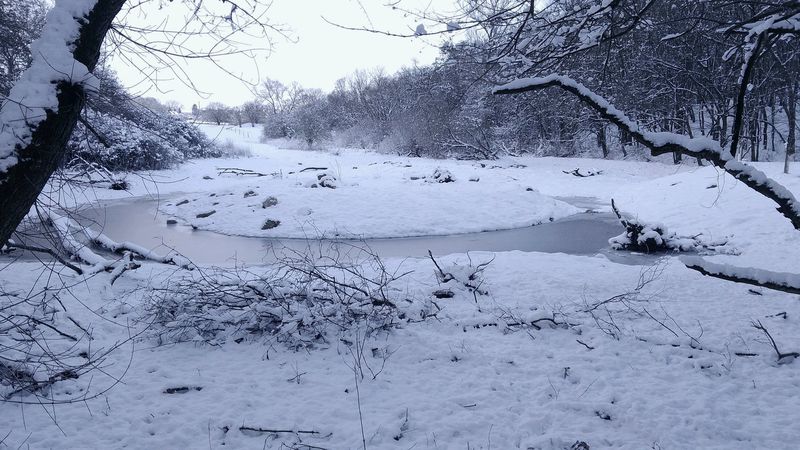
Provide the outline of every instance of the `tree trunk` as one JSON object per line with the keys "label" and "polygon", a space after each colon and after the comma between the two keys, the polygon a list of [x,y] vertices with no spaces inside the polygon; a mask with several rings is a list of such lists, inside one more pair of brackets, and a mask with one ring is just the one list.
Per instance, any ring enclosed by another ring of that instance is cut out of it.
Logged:
{"label": "tree trunk", "polygon": [[751,162],[759,162],[758,145],[758,132],[757,115],[757,111],[753,112],[753,116],[750,121],[750,142]]}
{"label": "tree trunk", "polygon": [[597,140],[602,150],[603,158],[608,158],[609,154],[609,148],[607,143],[606,134],[606,127],[604,123],[600,123],[597,133]]}
{"label": "tree trunk", "polygon": [[766,106],[762,106],[761,111],[761,116],[763,121],[762,124],[762,132],[761,139],[762,149],[765,156],[765,160],[769,160],[768,149],[768,118],[767,113]]}
{"label": "tree trunk", "polygon": [[728,118],[728,114],[726,109],[722,109],[720,113],[720,117],[719,118],[720,122],[719,127],[719,135],[718,140],[724,148],[727,144],[727,138]]}
{"label": "tree trunk", "polygon": [[790,84],[789,92],[787,96],[786,104],[783,105],[787,116],[788,128],[788,134],[786,144],[785,160],[784,169],[784,173],[789,174],[790,163],[796,150],[796,130],[797,126],[796,117],[796,109],[797,85],[796,81]]}
{"label": "tree trunk", "polygon": [[[687,135],[692,139],[694,138],[693,129],[692,131],[691,123],[687,120],[685,123],[686,131]],[[702,158],[698,157],[696,157],[696,162],[701,168],[703,165]],[[702,136],[702,118],[703,112],[701,107],[700,112],[700,117],[701,127],[700,131]],[[691,112],[691,107],[687,110]]]}
{"label": "tree trunk", "polygon": [[[23,148],[17,147],[18,162],[0,175],[0,245],[5,244],[35,202],[51,175],[57,168],[65,153],[66,145],[85,102],[85,94],[83,86],[61,81],[58,85],[58,111],[47,111],[46,117],[33,131],[30,144]],[[114,19],[126,0],[98,0],[95,6],[86,18],[81,21],[80,33],[73,52],[75,60],[82,63],[91,71],[95,68],[100,54],[100,47]]]}
{"label": "tree trunk", "polygon": [[771,95],[770,102],[770,139],[771,151],[773,154],[776,150],[775,145],[775,137],[776,133],[775,129],[776,121],[776,100],[775,95]]}

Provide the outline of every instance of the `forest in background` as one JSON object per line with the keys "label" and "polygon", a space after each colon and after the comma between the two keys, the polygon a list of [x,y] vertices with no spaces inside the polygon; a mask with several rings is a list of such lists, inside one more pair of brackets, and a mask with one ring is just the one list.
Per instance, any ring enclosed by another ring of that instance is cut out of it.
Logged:
{"label": "forest in background", "polygon": [[[204,120],[217,123],[264,123],[264,138],[294,138],[312,147],[324,141],[337,146],[366,148],[415,156],[491,159],[506,154],[530,153],[543,156],[592,156],[608,158],[623,158],[644,153],[633,140],[569,96],[527,94],[497,97],[491,89],[509,78],[547,73],[557,68],[559,73],[576,79],[628,114],[645,130],[674,132],[692,137],[704,135],[729,145],[743,62],[743,32],[730,27],[750,19],[759,7],[746,2],[702,2],[683,0],[675,2],[635,1],[616,6],[618,14],[589,14],[596,1],[556,2],[540,15],[553,18],[553,24],[528,28],[517,19],[525,2],[466,2],[463,21],[442,25],[452,29],[469,24],[463,39],[442,45],[440,58],[431,66],[406,68],[392,75],[379,70],[361,70],[339,81],[331,93],[273,80],[262,82],[255,100],[234,108],[216,102],[193,111]],[[739,158],[754,161],[775,161],[795,152],[800,64],[795,43],[778,39],[763,54],[750,76]],[[597,39],[597,32],[613,35],[613,39]],[[427,33],[422,26],[417,34]],[[572,42],[562,42],[567,35]]]}
{"label": "forest in background", "polygon": [[[493,159],[502,155],[589,156],[608,158],[647,158],[647,152],[630,137],[570,96],[528,93],[512,96],[492,96],[492,88],[509,78],[546,73],[553,69],[584,84],[632,117],[645,130],[711,137],[726,146],[731,135],[742,66],[742,31],[726,28],[752,17],[755,6],[745,2],[626,2],[613,14],[590,14],[594,1],[557,2],[539,14],[554,21],[545,28],[518,22],[525,2],[464,2],[464,16],[457,22],[445,22],[446,33],[461,32],[440,48],[441,54],[434,65],[409,67],[390,75],[379,69],[358,71],[339,81],[330,93],[269,79],[260,83],[252,101],[233,108],[216,102],[181,113],[180,104],[130,96],[108,69],[98,71],[100,90],[90,99],[73,135],[65,164],[99,164],[110,170],[156,169],[169,167],[187,158],[222,154],[185,119],[234,124],[263,124],[264,139],[289,138],[308,148],[329,146],[362,148],[403,155],[466,159]],[[754,161],[792,160],[795,151],[800,64],[793,42],[779,40],[769,45],[750,75],[738,158]],[[4,96],[31,59],[29,45],[41,29],[47,8],[43,0],[0,1],[0,32],[13,38],[0,43],[0,96]],[[598,30],[612,35],[614,39],[596,39]],[[681,154],[674,154],[673,162],[681,162]],[[423,26],[415,34],[428,34]],[[576,42],[562,42],[565,36]]]}

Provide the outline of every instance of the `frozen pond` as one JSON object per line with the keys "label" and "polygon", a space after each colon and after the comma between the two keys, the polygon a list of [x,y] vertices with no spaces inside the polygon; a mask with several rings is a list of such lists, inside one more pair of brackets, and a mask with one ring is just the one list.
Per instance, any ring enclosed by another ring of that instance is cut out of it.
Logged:
{"label": "frozen pond", "polygon": [[[166,225],[169,217],[158,212],[156,200],[132,200],[108,203],[103,207],[82,210],[79,220],[101,230],[113,239],[131,241],[164,253],[173,248],[198,264],[229,264],[235,262],[253,264],[274,260],[274,252],[285,248],[302,251],[309,245],[309,240],[235,236],[194,229],[186,225]],[[347,244],[362,246],[366,243],[372,251],[382,257],[426,257],[429,250],[435,255],[481,251],[497,252],[517,250],[528,252],[562,253],[578,255],[593,255],[601,253],[616,261],[629,262],[630,257],[609,251],[608,239],[623,231],[618,222],[609,214],[588,212],[564,219],[535,226],[516,229],[452,235],[358,240],[343,240]]]}

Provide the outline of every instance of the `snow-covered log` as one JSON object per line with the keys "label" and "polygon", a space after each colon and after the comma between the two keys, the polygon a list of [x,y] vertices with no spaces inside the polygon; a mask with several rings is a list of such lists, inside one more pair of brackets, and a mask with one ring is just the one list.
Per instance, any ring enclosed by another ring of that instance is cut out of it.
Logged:
{"label": "snow-covered log", "polygon": [[89,274],[94,274],[113,268],[115,261],[102,257],[76,238],[75,232],[81,229],[73,220],[65,216],[62,216],[48,209],[43,212],[44,217],[55,233],[55,237],[63,250],[72,258],[82,263],[92,266],[83,272]]}
{"label": "snow-covered log", "polygon": [[599,115],[629,133],[636,141],[650,149],[651,155],[656,156],[669,153],[678,153],[706,160],[734,177],[752,189],[775,202],[778,206],[777,210],[791,222],[795,229],[800,230],[800,204],[791,192],[759,170],[735,160],[717,141],[706,137],[694,138],[670,132],[651,132],[640,129],[637,123],[632,120],[603,97],[595,93],[580,83],[568,77],[559,75],[550,75],[545,77],[522,78],[496,88],[493,94],[513,94],[540,90],[552,87],[557,87],[575,95],[585,104],[596,111]]}
{"label": "snow-covered log", "polygon": [[779,272],[775,272],[754,268],[738,267],[710,262],[700,257],[682,257],[681,261],[686,267],[697,271],[704,275],[744,284],[752,285],[795,294],[800,294],[800,275],[792,273]]}
{"label": "snow-covered log", "polygon": [[16,83],[0,108],[0,245],[6,242],[24,217],[65,154],[65,148],[94,79],[91,73],[98,61],[103,40],[115,17],[126,0],[57,0],[48,15],[41,36],[31,45],[32,63]]}

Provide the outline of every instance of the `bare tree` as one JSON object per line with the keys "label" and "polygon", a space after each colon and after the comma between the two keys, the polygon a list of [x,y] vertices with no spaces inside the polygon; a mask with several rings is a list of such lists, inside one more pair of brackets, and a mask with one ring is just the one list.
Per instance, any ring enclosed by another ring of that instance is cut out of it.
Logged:
{"label": "bare tree", "polygon": [[214,122],[218,125],[220,125],[224,122],[228,122],[231,117],[231,109],[219,102],[213,102],[201,110],[201,117],[210,122]]}
{"label": "bare tree", "polygon": [[242,112],[246,121],[250,123],[252,127],[262,122],[264,117],[264,106],[257,101],[250,101],[242,105]]}
{"label": "bare tree", "polygon": [[261,85],[258,90],[259,99],[262,101],[266,108],[266,112],[273,115],[287,113],[292,111],[296,105],[302,92],[302,88],[296,82],[287,86],[279,81],[267,78]]}

